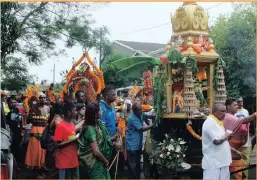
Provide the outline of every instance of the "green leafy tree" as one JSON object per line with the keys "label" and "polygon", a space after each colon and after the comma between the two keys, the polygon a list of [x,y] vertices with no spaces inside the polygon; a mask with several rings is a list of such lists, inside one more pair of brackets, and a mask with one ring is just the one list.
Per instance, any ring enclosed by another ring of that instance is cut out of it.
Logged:
{"label": "green leafy tree", "polygon": [[22,61],[20,58],[10,57],[11,56],[7,57],[7,62],[5,65],[5,67],[1,73],[1,88],[4,89],[11,91],[14,91],[19,92],[17,91],[23,90],[28,86],[26,85],[32,84],[35,79],[29,73],[27,68],[27,64],[23,62]]}
{"label": "green leafy tree", "polygon": [[[27,67],[22,65],[29,63],[38,65],[45,59],[54,56],[64,53],[64,49],[58,49],[55,43],[59,40],[62,40],[67,48],[73,47],[75,45],[80,45],[83,49],[88,50],[94,47],[98,48],[100,40],[99,35],[100,29],[104,29],[101,32],[101,42],[104,43],[108,40],[105,36],[106,36],[108,32],[106,28],[92,28],[93,21],[90,17],[90,11],[94,10],[100,6],[106,5],[106,3],[84,3],[66,2],[62,3],[44,2],[1,2],[1,62],[2,76],[4,76],[2,87],[9,89],[14,89],[14,85],[18,87],[16,89],[24,87],[20,83],[16,83],[13,72],[18,71],[14,68],[18,68],[19,74],[22,74],[22,78],[16,80],[24,80],[23,84],[28,84],[27,79],[31,79]],[[19,56],[20,62],[15,60],[18,64],[14,64],[14,60],[12,56]],[[12,73],[12,77],[9,77],[10,73]]]}
{"label": "green leafy tree", "polygon": [[230,16],[221,15],[211,29],[211,35],[214,39],[216,48],[219,53],[222,57],[226,64],[224,71],[226,79],[226,84],[229,96],[256,96],[256,30],[256,3],[242,3],[238,4],[233,4],[234,10]]}
{"label": "green leafy tree", "polygon": [[[93,22],[90,18],[90,10],[99,6],[100,5],[105,5],[105,3],[80,3],[66,2],[62,3],[46,2],[30,2],[26,3],[20,2],[3,2],[1,5],[1,59],[2,64],[6,63],[6,57],[11,54],[19,53],[25,56],[28,61],[35,64],[39,64],[43,59],[63,52],[63,49],[59,50],[56,46],[56,40],[64,40],[66,47],[71,47],[76,44],[81,45],[85,50],[96,46],[99,40],[99,29],[92,27]],[[103,38],[106,34],[102,34]]]}
{"label": "green leafy tree", "polygon": [[60,93],[61,92],[64,85],[63,83],[55,83],[53,87],[53,90],[56,92]]}
{"label": "green leafy tree", "polygon": [[105,60],[106,62],[107,56],[108,56],[112,54],[112,44],[108,38],[107,38],[106,34],[109,34],[109,32],[107,28],[105,27],[100,28],[97,32],[96,30],[96,36],[99,37],[97,41],[96,42],[96,49],[98,52],[99,56],[99,60],[100,68],[102,68],[102,64],[103,64]]}

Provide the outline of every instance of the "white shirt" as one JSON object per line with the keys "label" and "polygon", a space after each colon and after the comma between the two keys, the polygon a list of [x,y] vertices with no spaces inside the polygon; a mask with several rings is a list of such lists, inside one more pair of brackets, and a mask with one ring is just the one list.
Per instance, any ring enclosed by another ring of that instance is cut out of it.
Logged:
{"label": "white shirt", "polygon": [[231,150],[228,141],[223,142],[222,144],[216,145],[212,142],[216,139],[220,139],[225,135],[225,131],[224,127],[221,127],[216,121],[216,120],[209,116],[208,116],[203,125],[202,130],[202,153],[203,151],[202,168],[205,169],[213,169],[225,167],[230,165],[232,162]]}
{"label": "white shirt", "polygon": [[[238,109],[238,112],[234,115],[239,118],[245,117],[248,117],[249,115],[249,113],[246,109],[242,108],[243,109]],[[248,123],[248,133],[247,131],[248,135],[247,134],[248,138],[247,136],[247,141],[246,144],[242,147],[251,147],[252,146],[251,143],[250,132],[249,134],[250,123]]]}
{"label": "white shirt", "polygon": [[[247,110],[243,108],[239,109],[238,109],[237,113],[234,115],[239,118],[245,117],[248,117],[249,115],[249,114],[248,110]],[[239,116],[241,117],[238,117]]]}

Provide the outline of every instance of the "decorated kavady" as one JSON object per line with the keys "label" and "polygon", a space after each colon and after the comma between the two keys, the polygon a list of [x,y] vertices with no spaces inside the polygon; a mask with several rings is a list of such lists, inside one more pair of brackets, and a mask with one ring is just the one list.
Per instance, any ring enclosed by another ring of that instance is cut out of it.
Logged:
{"label": "decorated kavady", "polygon": [[72,66],[71,70],[67,73],[66,78],[66,82],[62,90],[61,97],[63,100],[65,95],[68,95],[76,93],[77,91],[81,91],[86,92],[87,97],[89,102],[95,101],[97,97],[97,95],[101,93],[105,86],[104,83],[103,73],[95,64],[91,59],[88,53],[89,52],[85,52],[77,62]]}

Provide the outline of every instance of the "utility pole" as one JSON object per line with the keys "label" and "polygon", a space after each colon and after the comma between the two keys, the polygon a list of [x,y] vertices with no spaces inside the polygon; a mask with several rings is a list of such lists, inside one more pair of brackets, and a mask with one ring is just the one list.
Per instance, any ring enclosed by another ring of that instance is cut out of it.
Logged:
{"label": "utility pole", "polygon": [[54,69],[50,71],[53,71],[53,85],[55,82],[55,63],[53,68]]}

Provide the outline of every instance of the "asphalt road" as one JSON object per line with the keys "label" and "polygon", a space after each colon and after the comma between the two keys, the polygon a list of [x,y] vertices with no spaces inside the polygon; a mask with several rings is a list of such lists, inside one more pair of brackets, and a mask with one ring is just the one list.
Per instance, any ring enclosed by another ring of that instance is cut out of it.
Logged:
{"label": "asphalt road", "polygon": [[[22,168],[21,168],[18,174],[18,178],[16,179],[38,179],[38,177],[39,173],[35,171],[28,169],[24,167]],[[128,170],[126,166],[125,165],[124,171],[119,178],[118,176],[117,178],[122,179],[127,179],[128,175]],[[57,176],[52,176],[53,174],[49,177],[46,177],[46,179],[51,179],[55,178],[58,179],[58,174],[55,175]],[[144,177],[143,172],[141,172],[141,178],[143,179]],[[50,173],[45,173],[48,175],[50,175]],[[142,170],[142,167],[141,168]]]}
{"label": "asphalt road", "polygon": [[[28,169],[24,167],[21,167],[18,174],[18,179],[37,179],[39,174],[38,172]],[[256,164],[256,147],[255,147],[250,157],[250,163],[252,164]],[[249,179],[256,179],[256,168],[251,168],[253,169],[249,169]],[[128,175],[128,170],[126,166],[125,167],[124,171],[119,178],[118,176],[117,178],[122,179],[127,179]],[[53,175],[53,173],[48,173],[44,173],[48,175],[52,174],[49,178],[58,178],[58,174]],[[144,175],[142,170],[143,168],[141,163],[141,178],[144,179]]]}

